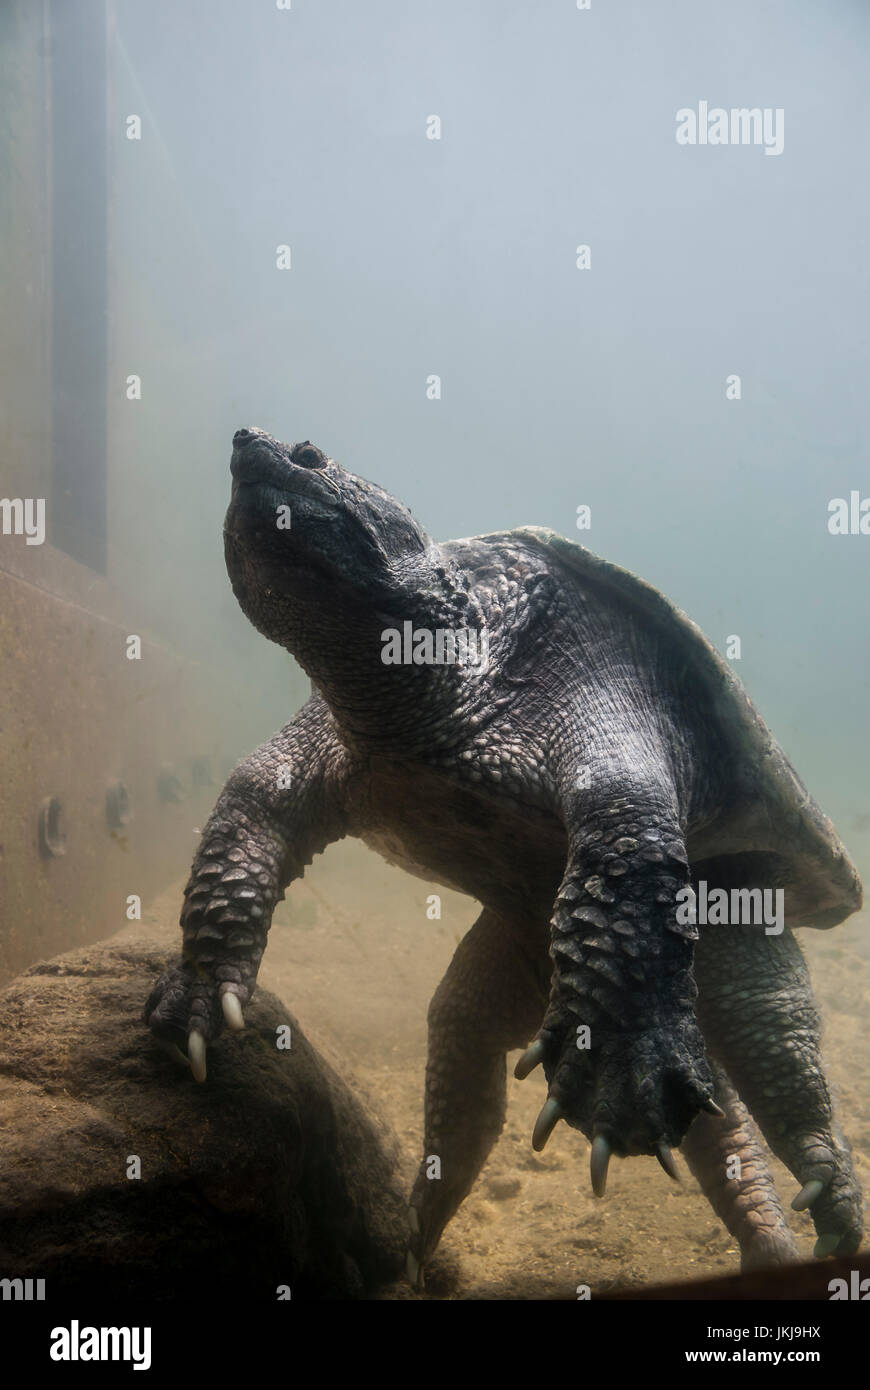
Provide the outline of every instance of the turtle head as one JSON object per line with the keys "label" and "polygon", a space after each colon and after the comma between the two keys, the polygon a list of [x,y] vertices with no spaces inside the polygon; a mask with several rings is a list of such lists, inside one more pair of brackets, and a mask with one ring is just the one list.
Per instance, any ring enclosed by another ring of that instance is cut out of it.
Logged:
{"label": "turtle head", "polygon": [[342,662],[346,682],[352,662],[359,677],[372,659],[380,663],[381,629],[404,618],[443,627],[451,614],[456,622],[468,604],[467,582],[402,504],[379,487],[347,471],[308,440],[288,447],[259,429],[241,429],[234,435],[231,465],[232,491],[224,528],[226,564],[234,592],[246,616],[262,633],[291,652],[318,683]]}

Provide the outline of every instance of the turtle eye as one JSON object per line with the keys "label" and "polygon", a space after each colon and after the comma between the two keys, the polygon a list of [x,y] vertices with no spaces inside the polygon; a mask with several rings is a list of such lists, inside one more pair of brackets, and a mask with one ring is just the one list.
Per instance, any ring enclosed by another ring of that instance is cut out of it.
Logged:
{"label": "turtle eye", "polygon": [[293,446],[290,457],[293,463],[308,469],[320,469],[326,466],[327,456],[318,448],[307,440]]}

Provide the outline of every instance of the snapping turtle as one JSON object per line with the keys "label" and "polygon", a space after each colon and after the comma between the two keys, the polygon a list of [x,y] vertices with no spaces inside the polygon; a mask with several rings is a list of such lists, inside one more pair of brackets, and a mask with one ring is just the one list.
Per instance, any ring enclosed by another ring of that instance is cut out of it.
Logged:
{"label": "snapping turtle", "polygon": [[234,435],[232,496],[225,524],[226,561],[234,592],[253,625],[297,657],[315,691],[295,719],[233,771],[202,834],[182,910],[183,956],[159,981],[146,1006],[146,1020],[163,1039],[185,1040],[193,1076],[204,1081],[206,1048],[226,1024],[242,1028],[276,901],[326,844],[353,834],[414,874],[469,894],[484,908],[458,949],[430,1005],[424,1159],[411,1196],[409,1270],[416,1279],[479,1171],[505,1120],[505,1052],[525,1046],[518,1077],[542,1063],[549,1090],[532,1137],[539,1150],[560,1118],[590,1139],[592,1189],[602,1196],[610,1155],[654,1154],[673,1176],[672,1147],[680,1145],[710,1202],[739,1242],[744,1266],[789,1260],[797,1253],[751,1117],[802,1186],[792,1206],[810,1209],[819,1235],[815,1253],[853,1251],[861,1238],[860,1193],[833,1112],[819,1052],[819,1023],[794,926],[833,927],[861,905],[861,883],[830,823],[815,805],[725,663],[693,624],[649,585],[549,531],[530,527],[436,545],[399,501],[345,470],[308,441],[289,448],[255,428]]}

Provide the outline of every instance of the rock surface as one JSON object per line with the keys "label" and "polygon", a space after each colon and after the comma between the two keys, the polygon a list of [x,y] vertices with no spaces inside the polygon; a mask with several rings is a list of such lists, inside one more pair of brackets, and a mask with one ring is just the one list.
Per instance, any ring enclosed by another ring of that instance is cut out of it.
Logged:
{"label": "rock surface", "polygon": [[[142,1022],[142,1004],[172,950],[127,930],[108,941],[67,953],[31,968],[0,995],[0,1277],[45,1278],[47,1298],[83,1293],[101,1297],[175,1298],[221,1296],[275,1300],[279,1286],[288,1286],[292,1297],[359,1297],[372,1293],[396,1276],[402,1264],[407,1229],[405,1204],[395,1177],[396,1142],[303,1035],[295,1020],[274,996],[260,989],[247,1011],[247,1028],[211,1049],[208,1085],[197,1086],[187,1070],[161,1050]],[[276,1029],[291,1026],[291,1050],[278,1050]],[[134,1156],[141,1161],[141,1178],[131,1177]]]}

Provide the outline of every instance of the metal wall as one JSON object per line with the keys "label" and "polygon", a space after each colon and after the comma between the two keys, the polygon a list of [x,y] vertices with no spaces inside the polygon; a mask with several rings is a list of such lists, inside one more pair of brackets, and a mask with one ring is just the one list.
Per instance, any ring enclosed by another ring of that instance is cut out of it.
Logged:
{"label": "metal wall", "polygon": [[[190,352],[177,394],[150,386],[149,401],[130,408],[122,387],[132,357],[161,348],[160,325],[172,318],[172,304],[149,295],[148,321],[122,229],[165,200],[155,169],[142,160],[119,222],[112,223],[119,161],[128,154],[113,96],[111,7],[94,0],[8,0],[0,9],[0,82],[8,115],[0,134],[0,513],[0,982],[43,957],[108,934],[123,924],[131,896],[143,900],[187,871],[202,824],[231,765],[287,719],[307,693],[307,684],[290,661],[251,632],[233,604],[219,556],[222,483],[209,477],[198,534],[191,534],[187,508],[172,503],[178,461],[162,445],[206,412],[223,387],[215,363]],[[45,509],[45,536],[28,538],[17,526],[26,500]],[[141,655],[130,660],[132,637],[141,639]]]}
{"label": "metal wall", "polygon": [[6,979],[35,960],[106,935],[124,924],[128,895],[138,895],[146,906],[150,895],[188,865],[196,843],[196,832],[214,799],[220,774],[230,756],[231,732],[210,714],[205,696],[215,674],[186,661],[145,631],[140,660],[126,658],[128,636],[138,631],[111,587],[59,551],[42,551],[38,578],[26,559],[5,553],[0,578],[0,717],[4,770],[0,788],[0,979]]}

